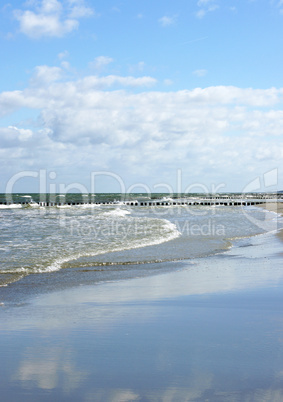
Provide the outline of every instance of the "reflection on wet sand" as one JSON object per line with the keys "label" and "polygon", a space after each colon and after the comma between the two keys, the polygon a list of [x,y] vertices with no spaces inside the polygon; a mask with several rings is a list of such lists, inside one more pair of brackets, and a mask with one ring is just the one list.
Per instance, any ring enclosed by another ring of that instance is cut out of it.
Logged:
{"label": "reflection on wet sand", "polygon": [[210,388],[204,389],[194,389],[189,387],[187,388],[178,388],[170,387],[167,389],[162,391],[158,390],[144,394],[138,394],[130,390],[125,390],[95,391],[92,393],[88,394],[84,400],[88,402],[98,401],[101,402],[105,401],[118,402],[144,401],[157,402],[189,401],[194,402],[249,402],[253,401],[264,402],[281,402],[283,399],[283,393],[282,389],[258,389],[254,391],[240,392],[216,392]]}
{"label": "reflection on wet sand", "polygon": [[249,247],[239,247],[228,251],[225,255],[197,261],[179,272],[126,281],[81,287],[39,296],[25,305],[17,307],[2,306],[1,311],[0,351],[9,366],[0,366],[1,394],[4,400],[49,400],[118,402],[137,401],[169,402],[177,401],[278,402],[283,400],[283,324],[281,308],[283,304],[281,244],[275,235],[253,237]]}
{"label": "reflection on wet sand", "polygon": [[22,359],[20,362],[18,370],[13,380],[19,380],[26,387],[31,388],[35,387],[46,390],[53,390],[60,384],[64,393],[68,394],[80,386],[82,382],[87,376],[86,372],[80,371],[74,367],[74,362],[73,351],[64,347],[57,346],[55,347],[42,347],[37,346],[33,347],[29,347],[24,350]]}
{"label": "reflection on wet sand", "polygon": [[[247,289],[259,289],[266,286],[275,286],[282,281],[283,277],[281,253],[283,244],[272,234],[251,238],[249,246],[241,247],[241,240],[238,241],[239,247],[233,248],[222,255],[212,256],[208,259],[194,259],[194,263],[189,263],[186,269],[166,274],[115,283],[108,283],[97,286],[85,286],[41,296],[35,303],[38,306],[60,306],[65,308],[79,306],[83,303],[87,306],[98,303],[100,307],[107,309],[110,303],[124,303],[122,307],[126,307],[126,303],[135,302],[147,302],[184,296],[203,295],[209,295],[218,293],[239,291]],[[94,313],[102,315],[96,319],[108,319],[108,314],[99,309]],[[63,318],[68,320],[68,313]]]}

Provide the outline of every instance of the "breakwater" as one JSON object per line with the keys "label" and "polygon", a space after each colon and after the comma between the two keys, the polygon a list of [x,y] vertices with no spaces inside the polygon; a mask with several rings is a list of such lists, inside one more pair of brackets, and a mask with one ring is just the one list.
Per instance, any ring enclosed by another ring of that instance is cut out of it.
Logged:
{"label": "breakwater", "polygon": [[156,207],[163,206],[167,207],[174,206],[241,206],[247,206],[278,202],[283,202],[283,199],[269,198],[210,198],[205,197],[201,198],[192,198],[172,199],[168,198],[160,199],[142,199],[118,201],[88,202],[89,201],[83,202],[35,202],[32,200],[14,203],[12,202],[0,202],[0,207],[34,207],[60,207],[83,206],[97,206],[101,205],[118,206],[149,207]]}

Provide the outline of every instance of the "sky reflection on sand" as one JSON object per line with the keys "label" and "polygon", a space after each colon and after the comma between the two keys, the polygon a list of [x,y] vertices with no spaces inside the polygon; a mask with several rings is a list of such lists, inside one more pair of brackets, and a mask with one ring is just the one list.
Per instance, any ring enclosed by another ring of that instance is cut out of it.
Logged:
{"label": "sky reflection on sand", "polygon": [[104,284],[85,286],[42,295],[19,307],[1,306],[0,353],[8,364],[0,366],[1,394],[7,400],[20,400],[113,401],[236,401],[280,402],[283,398],[283,322],[281,308],[282,304],[282,259],[278,254],[283,245],[272,235],[253,237],[250,247],[241,247],[230,250],[226,255],[199,260],[186,269],[175,273]]}
{"label": "sky reflection on sand", "polygon": [[35,301],[36,305],[64,305],[88,303],[101,303],[105,304],[121,302],[149,301],[186,296],[210,294],[222,292],[240,291],[247,289],[255,289],[267,286],[275,286],[283,279],[282,260],[279,255],[282,251],[282,242],[271,233],[254,237],[250,241],[249,246],[233,248],[224,254],[203,259],[196,259],[185,269],[175,272],[155,276],[105,284],[97,286],[82,286],[74,289],[57,292],[42,296]]}

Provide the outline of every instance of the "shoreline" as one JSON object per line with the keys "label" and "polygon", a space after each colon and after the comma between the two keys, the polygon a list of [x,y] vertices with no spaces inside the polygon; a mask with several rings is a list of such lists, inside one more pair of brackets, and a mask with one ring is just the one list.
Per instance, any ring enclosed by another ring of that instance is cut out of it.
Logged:
{"label": "shoreline", "polygon": [[[132,267],[131,273],[120,278],[115,276],[109,277],[109,279],[94,281],[91,274],[100,270],[100,266],[95,270],[78,268],[78,273],[82,279],[79,284],[72,281],[71,274],[76,268],[65,268],[58,271],[26,275],[18,274],[21,278],[1,287],[2,293],[9,296],[5,300],[0,300],[2,304],[13,300],[13,296],[17,298],[17,303],[21,303],[21,301],[31,299],[43,293],[52,293],[69,288],[73,289],[78,286],[82,286],[90,282],[90,286],[95,286],[102,285],[108,281],[116,283],[126,280],[131,280],[154,276],[158,276],[172,272],[171,266],[174,265],[173,275],[176,271],[186,270],[187,267],[194,266],[195,262],[213,258],[216,256],[229,254],[229,251],[237,248],[239,240],[245,241],[256,236],[265,235],[270,232],[264,232],[256,235],[222,239],[224,242],[231,245],[220,250],[210,255],[188,259],[166,261],[162,261],[158,263],[146,263],[146,272],[142,272],[140,265],[136,270]],[[266,203],[259,206],[261,208],[271,212],[283,214],[283,205],[279,203]],[[277,231],[276,236],[283,242],[283,228]],[[38,275],[41,275],[41,282],[38,281]],[[27,289],[23,294],[21,289]],[[163,267],[168,265],[168,269]],[[152,248],[153,246],[147,246]]]}
{"label": "shoreline", "polygon": [[[276,202],[272,203],[266,203],[258,206],[265,209],[271,212],[273,212],[279,215],[279,216],[283,216],[283,204],[281,203]],[[282,229],[278,229],[276,235],[283,243],[283,227]]]}
{"label": "shoreline", "polygon": [[263,203],[263,204],[259,206],[261,206],[266,209],[272,212],[275,212],[282,215],[283,213],[283,203],[276,202],[272,203],[273,202],[269,202],[267,203]]}
{"label": "shoreline", "polygon": [[[252,400],[258,402],[265,400],[278,401],[283,399],[283,346],[279,334],[283,332],[281,307],[283,300],[282,243],[274,233],[265,234],[237,240],[235,246],[221,254],[197,259],[185,268],[171,272],[151,276],[97,284],[83,284],[76,287],[44,293],[35,293],[33,297],[13,306],[1,306],[0,355],[7,363],[0,368],[2,381],[0,388],[2,397],[6,400],[20,400],[26,402],[32,400],[50,401],[56,399],[63,401],[76,400],[110,402],[177,400],[223,402]],[[28,294],[33,282],[26,281],[25,286]]]}

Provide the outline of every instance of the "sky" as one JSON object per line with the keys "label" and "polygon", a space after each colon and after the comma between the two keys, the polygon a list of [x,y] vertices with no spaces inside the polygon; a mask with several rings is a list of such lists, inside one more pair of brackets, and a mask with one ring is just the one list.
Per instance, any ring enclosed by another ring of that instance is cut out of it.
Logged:
{"label": "sky", "polygon": [[283,190],[283,33],[283,0],[145,0],[141,2],[136,0],[46,0],[4,1],[0,5],[0,39],[1,43],[0,84],[0,128],[1,192],[74,192],[217,192],[268,191]]}

